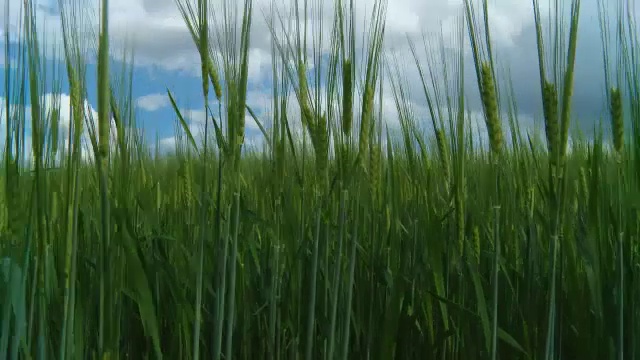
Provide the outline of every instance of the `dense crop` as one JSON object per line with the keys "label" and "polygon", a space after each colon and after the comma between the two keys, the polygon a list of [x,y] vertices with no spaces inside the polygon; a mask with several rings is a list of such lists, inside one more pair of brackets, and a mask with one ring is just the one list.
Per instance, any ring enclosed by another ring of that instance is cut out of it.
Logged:
{"label": "dense crop", "polygon": [[[640,359],[640,121],[640,53],[633,7],[621,0],[613,17],[599,1],[606,89],[602,102],[608,109],[610,133],[597,130],[591,139],[571,136],[573,79],[581,0],[557,0],[543,17],[537,0],[532,1],[536,26],[543,137],[521,129],[516,104],[492,46],[487,2],[464,1],[454,41],[461,51],[451,52],[425,43],[426,64],[413,41],[409,45],[429,116],[417,116],[398,60],[384,52],[386,1],[375,1],[363,38],[355,31],[356,18],[351,1],[336,0],[329,32],[319,20],[322,0],[295,1],[288,12],[275,6],[264,12],[272,34],[272,109],[260,116],[246,104],[251,24],[256,14],[252,1],[176,0],[200,56],[203,99],[207,108],[204,135],[192,134],[177,104],[181,95],[167,91],[177,119],[178,141],[171,155],[152,151],[136,127],[131,93],[132,63],[120,70],[110,65],[108,12],[101,10],[97,39],[89,38],[76,5],[69,0],[59,0],[63,31],[65,72],[51,74],[43,64],[43,36],[35,32],[34,4],[25,2],[16,70],[5,69],[3,124],[6,128],[0,192],[0,358],[121,359],[163,358],[172,359],[394,359]],[[47,112],[42,97],[46,84],[58,84],[66,76],[73,109],[67,133],[60,133],[60,105]],[[470,70],[475,76],[489,146],[474,131],[464,81]],[[86,110],[88,49],[97,49],[97,119]],[[396,131],[384,119],[382,99],[389,83],[400,123]],[[247,115],[258,123],[265,139],[263,146],[251,148],[244,142]],[[462,48],[470,45],[475,68],[466,70]],[[31,144],[25,144],[26,121],[30,122]],[[9,53],[9,29],[5,29],[5,60]]]}

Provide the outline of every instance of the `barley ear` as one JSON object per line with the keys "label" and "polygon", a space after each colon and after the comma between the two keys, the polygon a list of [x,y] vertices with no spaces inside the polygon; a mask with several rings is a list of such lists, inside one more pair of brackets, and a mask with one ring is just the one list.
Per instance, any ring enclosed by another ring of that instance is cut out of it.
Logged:
{"label": "barley ear", "polygon": [[558,156],[559,138],[558,115],[557,111],[558,109],[558,102],[557,89],[555,84],[545,80],[543,90],[543,107],[545,122],[545,130],[546,134],[548,151],[553,165],[557,165]]}
{"label": "barley ear", "polygon": [[352,70],[352,64],[349,59],[345,59],[343,66],[343,104],[342,127],[343,132],[346,137],[350,135],[353,119],[353,105]]}
{"label": "barley ear", "polygon": [[203,94],[206,99],[208,97],[209,89],[209,73],[208,40],[208,35],[206,25],[207,24],[203,22],[200,26],[199,50],[201,63],[201,73]]}
{"label": "barley ear", "polygon": [[299,93],[299,99],[302,121],[303,125],[306,126],[313,120],[313,113],[309,104],[308,89],[306,74],[306,67],[304,62],[300,61],[298,67]]}
{"label": "barley ear", "polygon": [[215,68],[214,64],[211,58],[211,56],[207,56],[207,72],[211,82],[213,85],[215,94],[217,99],[220,100],[222,96],[222,91],[218,73],[217,72]]}
{"label": "barley ear", "polygon": [[378,203],[381,183],[381,162],[382,148],[379,143],[371,143],[370,164],[370,183],[373,196],[373,200],[377,207]]}
{"label": "barley ear", "polygon": [[374,103],[374,87],[373,83],[368,83],[365,88],[363,96],[363,100],[362,115],[360,127],[359,152],[361,157],[365,157],[369,146],[370,129],[371,125],[372,114]]}
{"label": "barley ear", "polygon": [[488,129],[491,149],[493,153],[498,153],[501,151],[503,142],[503,134],[501,125],[498,114],[498,107],[496,89],[490,65],[486,62],[482,64],[481,71],[481,79],[482,83],[481,92],[481,97],[483,105],[485,109],[486,117],[486,124]]}
{"label": "barley ear", "polygon": [[328,164],[328,152],[329,140],[326,116],[321,116],[317,121],[315,126],[316,148],[315,146],[318,175],[324,180]]}
{"label": "barley ear", "polygon": [[445,183],[449,185],[450,175],[450,161],[448,151],[446,145],[447,140],[443,131],[442,128],[437,128],[435,131],[436,140],[439,154],[441,161],[442,167],[444,174]]}
{"label": "barley ear", "polygon": [[621,93],[619,89],[614,87],[610,91],[611,100],[610,101],[611,123],[613,135],[614,144],[614,148],[617,153],[620,154],[622,153],[624,144],[624,133],[623,110],[622,98]]}

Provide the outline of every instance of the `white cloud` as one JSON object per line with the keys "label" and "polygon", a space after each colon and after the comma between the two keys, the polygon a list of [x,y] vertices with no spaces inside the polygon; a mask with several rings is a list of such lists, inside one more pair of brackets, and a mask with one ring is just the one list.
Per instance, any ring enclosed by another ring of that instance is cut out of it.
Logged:
{"label": "white cloud", "polygon": [[[200,70],[199,59],[195,47],[174,0],[111,0],[109,10],[111,43],[114,56],[120,55],[124,46],[132,46],[135,50],[136,64],[143,66],[154,66],[167,70],[178,70],[197,75]],[[387,0],[387,13],[385,35],[385,45],[413,67],[413,62],[408,51],[406,37],[416,40],[421,53],[421,31],[436,35],[442,30],[446,37],[451,37],[456,30],[456,22],[462,13],[463,0]],[[527,1],[493,0],[489,2],[492,37],[501,54],[519,53],[518,37],[531,26],[533,19],[531,3]],[[254,11],[249,58],[249,79],[255,83],[269,78],[271,69],[271,34],[262,13],[274,1],[282,11],[291,5],[292,0],[254,0]],[[57,14],[49,9],[51,0],[33,0],[38,13],[40,34],[46,34],[49,45],[60,45],[60,26]],[[322,4],[322,16],[316,16],[306,34],[309,40],[319,27],[320,19],[323,24],[323,49],[328,49],[335,41],[330,33],[334,2],[325,0]],[[356,0],[355,4],[356,18],[356,37],[360,43],[365,24],[369,23],[374,0]],[[271,93],[250,88],[248,102],[256,112],[271,105]],[[97,25],[98,1],[83,2],[83,26],[95,31]],[[138,99],[137,105],[144,110],[153,111],[167,105],[167,98],[157,94],[149,94]],[[382,102],[385,122],[397,126],[397,113],[391,92],[386,90]],[[1,7],[8,1],[11,6],[10,27],[13,39],[20,23],[19,8],[22,1],[14,0],[0,0]],[[190,127],[194,128],[194,135],[199,132],[199,124],[203,124],[204,114],[203,110],[192,110],[189,114]],[[413,91],[414,108],[418,114],[425,107],[420,91]],[[297,102],[293,96],[289,103],[292,123],[297,124]],[[210,0],[210,9],[220,12],[222,0]],[[551,0],[540,0],[543,15]],[[249,117],[246,123],[248,128],[258,128]],[[420,84],[413,80],[408,86],[418,88]],[[268,128],[268,113],[261,119]],[[587,9],[593,5],[583,3],[583,15]],[[356,96],[356,110],[360,105],[360,96]],[[446,42],[445,46],[456,47],[456,43]],[[242,7],[242,1],[235,1],[238,7]],[[425,57],[421,55],[421,59],[426,68]],[[583,20],[582,27],[589,24]],[[468,47],[468,40],[463,46]],[[474,71],[468,67],[466,71]]]}
{"label": "white cloud", "polygon": [[164,138],[159,141],[161,149],[165,151],[170,151],[174,149],[176,145],[176,138],[174,137],[167,137],[169,138]]}
{"label": "white cloud", "polygon": [[[57,161],[62,161],[63,151],[67,149],[71,128],[72,113],[71,100],[70,95],[63,93],[46,93],[40,97],[42,109],[42,113],[48,120],[55,110],[59,111],[58,136],[59,148],[58,146],[58,153],[54,155]],[[85,118],[83,124],[83,130],[80,138],[82,149],[82,157],[84,161],[92,161],[94,156],[91,144],[88,123],[92,123],[95,130],[97,131],[98,119],[98,114],[94,107],[85,99],[84,106]],[[26,128],[25,131],[24,156],[32,161],[32,142],[31,129],[32,107],[28,105],[22,110],[16,108],[15,103],[12,107],[12,111],[24,111]],[[115,124],[111,117],[110,126],[110,148],[115,150],[117,135]],[[5,107],[4,98],[0,98],[3,102],[0,105],[0,124],[4,124],[5,120],[4,111]],[[5,125],[0,125],[0,143],[4,145],[6,138]],[[124,131],[133,131],[133,129],[127,129]],[[47,131],[51,130],[50,126]]]}
{"label": "white cloud", "polygon": [[[199,71],[199,57],[183,19],[174,0],[111,0],[109,9],[111,43],[115,54],[120,54],[122,46],[131,45],[135,48],[137,63],[141,65],[155,65],[170,70]],[[404,42],[407,34],[417,38],[421,31],[439,32],[441,25],[450,24],[462,11],[462,0],[443,1],[439,0],[387,0],[386,39],[388,44],[395,47]],[[530,2],[516,2],[509,0],[495,0],[490,3],[491,23],[494,30],[494,41],[513,46],[513,39],[533,20]],[[268,14],[273,0],[254,0],[254,17],[252,23],[250,63],[252,77],[260,76],[261,71],[269,70],[271,35],[263,11]],[[42,33],[60,45],[60,23],[57,11],[52,9],[49,0],[35,0]],[[374,0],[360,0],[355,2],[356,22],[356,34],[361,34],[371,17]],[[334,13],[333,2],[322,2],[322,21],[324,33],[324,47],[328,48],[335,40],[330,33]],[[86,18],[84,25],[96,31],[99,1],[84,2],[81,14]],[[11,1],[11,29],[18,29],[20,19],[18,13],[21,0],[1,0],[3,8],[6,1]],[[283,14],[291,8],[292,0],[275,1]],[[222,0],[212,0],[209,7],[220,13]],[[314,27],[319,25],[317,12],[313,20]],[[243,1],[236,1],[239,10]],[[314,33],[314,29],[309,29],[309,34]],[[219,20],[223,14],[217,14]],[[546,2],[542,1],[543,8]]]}
{"label": "white cloud", "polygon": [[150,94],[139,97],[136,101],[136,105],[144,110],[152,112],[165,107],[169,105],[169,99],[167,95],[158,93],[156,94]]}
{"label": "white cloud", "polygon": [[17,69],[18,67],[18,62],[16,58],[10,56],[8,59],[8,65],[4,54],[0,55],[0,66],[4,68],[6,64],[11,69]]}

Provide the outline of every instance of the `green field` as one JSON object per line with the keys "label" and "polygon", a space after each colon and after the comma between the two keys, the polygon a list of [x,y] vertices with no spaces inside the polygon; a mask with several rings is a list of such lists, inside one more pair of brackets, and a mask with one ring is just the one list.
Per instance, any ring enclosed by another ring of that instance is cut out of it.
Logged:
{"label": "green field", "polygon": [[[259,9],[250,1],[177,0],[202,62],[202,96],[208,109],[204,136],[192,133],[178,106],[182,94],[167,92],[175,111],[177,141],[174,152],[162,152],[137,131],[130,88],[133,62],[117,69],[110,61],[108,13],[99,13],[100,33],[83,33],[77,2],[60,0],[64,45],[59,51],[65,63],[62,72],[47,68],[43,59],[47,48],[46,34],[37,34],[32,2],[24,9],[16,72],[5,65],[3,121],[6,137],[0,168],[0,359],[510,359],[640,359],[640,46],[633,2],[621,1],[616,12],[599,0],[604,85],[602,103],[608,111],[589,137],[573,132],[580,120],[571,114],[580,0],[557,0],[550,9],[532,0],[538,40],[540,127],[534,132],[522,125],[506,67],[492,48],[487,2],[464,2],[452,40],[460,51],[411,42],[413,58],[404,60],[418,75],[427,117],[415,113],[400,62],[385,50],[386,1],[381,0],[365,14],[354,15],[352,0],[335,0],[330,23],[317,23],[322,0],[295,1],[292,10]],[[246,104],[251,22],[265,15],[272,31],[272,105],[260,115]],[[47,83],[67,80],[73,108],[68,134],[60,133],[60,110],[45,112],[41,96]],[[383,115],[383,84],[389,84],[400,124],[392,129]],[[467,79],[473,78],[482,106],[478,131],[464,88]],[[245,143],[247,116],[259,124],[265,141],[254,147]],[[98,92],[97,118],[90,117],[83,105],[89,92]],[[87,81],[86,63],[96,60],[98,65],[97,81]],[[474,67],[464,67],[464,48],[473,56]],[[355,24],[364,22],[366,33],[357,33]],[[419,53],[431,51],[425,63]],[[24,142],[29,126],[31,143]]]}

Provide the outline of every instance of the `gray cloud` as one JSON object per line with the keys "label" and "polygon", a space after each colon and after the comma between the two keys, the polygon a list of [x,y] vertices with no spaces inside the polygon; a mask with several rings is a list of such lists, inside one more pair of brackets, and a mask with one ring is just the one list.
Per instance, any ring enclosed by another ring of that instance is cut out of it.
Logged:
{"label": "gray cloud", "polygon": [[[507,70],[513,85],[513,91],[515,95],[520,116],[530,122],[535,118],[539,120],[542,115],[542,108],[537,48],[532,8],[520,8],[518,18],[522,26],[507,36],[502,35],[494,48],[499,68],[500,86],[502,93],[507,91]],[[606,112],[604,93],[604,76],[600,30],[597,18],[597,6],[595,1],[584,1],[582,5],[576,59],[572,111],[573,120],[578,122],[582,130],[589,134],[596,122]],[[468,103],[472,110],[480,111],[481,107],[479,100],[474,67],[471,54],[466,54],[464,62],[465,70],[465,91],[469,96]],[[413,81],[406,84],[412,91],[414,102],[425,103],[420,81]],[[400,58],[405,58],[408,73],[417,76],[413,59],[407,60],[410,56],[409,50],[400,45],[398,52]],[[420,58],[423,66],[428,67],[426,56]],[[492,37],[498,32],[500,28],[492,28]],[[465,47],[468,47],[468,39],[465,39]],[[506,24],[501,28],[509,28]],[[417,49],[422,50],[419,43]],[[416,78],[408,76],[409,80]]]}

